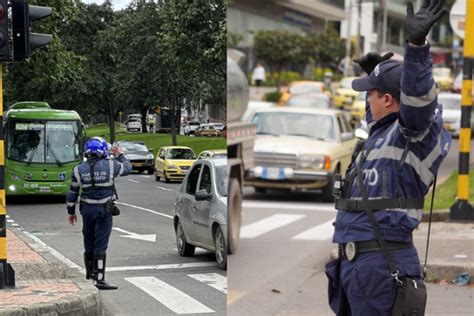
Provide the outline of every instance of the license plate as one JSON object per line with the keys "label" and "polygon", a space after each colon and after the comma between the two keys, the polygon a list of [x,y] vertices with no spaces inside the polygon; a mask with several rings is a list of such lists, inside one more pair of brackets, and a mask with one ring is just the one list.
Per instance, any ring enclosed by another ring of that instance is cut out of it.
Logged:
{"label": "license plate", "polygon": [[132,163],[132,166],[135,167],[142,167],[143,165],[143,163]]}
{"label": "license plate", "polygon": [[39,192],[46,193],[52,192],[50,191],[52,190],[48,187],[39,187]]}
{"label": "license plate", "polygon": [[285,175],[284,168],[264,167],[263,166],[262,179],[273,180],[281,180],[285,179]]}

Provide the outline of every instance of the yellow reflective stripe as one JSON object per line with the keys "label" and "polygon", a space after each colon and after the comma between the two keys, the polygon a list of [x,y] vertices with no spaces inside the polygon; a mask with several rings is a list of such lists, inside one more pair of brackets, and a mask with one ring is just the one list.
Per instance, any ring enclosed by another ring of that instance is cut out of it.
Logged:
{"label": "yellow reflective stripe", "polygon": [[466,200],[468,199],[469,183],[469,176],[467,175],[458,175],[458,194],[457,199],[460,200]]}
{"label": "yellow reflective stripe", "polygon": [[471,106],[472,102],[472,91],[473,81],[471,80],[463,80],[462,83],[462,92],[461,105],[466,106]]}
{"label": "yellow reflective stripe", "polygon": [[459,151],[465,153],[469,153],[470,151],[470,142],[471,132],[470,128],[462,128],[460,129],[459,142]]}
{"label": "yellow reflective stripe", "polygon": [[7,241],[6,237],[0,237],[0,260],[8,258],[7,257]]}
{"label": "yellow reflective stripe", "polygon": [[0,190],[0,215],[2,215],[6,214],[6,210],[5,197],[5,190]]}
{"label": "yellow reflective stripe", "polygon": [[0,165],[5,165],[4,156],[4,140],[0,140]]}

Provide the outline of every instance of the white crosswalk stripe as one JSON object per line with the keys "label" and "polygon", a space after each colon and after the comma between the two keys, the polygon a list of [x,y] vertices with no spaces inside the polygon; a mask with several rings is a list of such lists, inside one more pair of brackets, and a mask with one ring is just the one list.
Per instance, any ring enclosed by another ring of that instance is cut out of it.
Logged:
{"label": "white crosswalk stripe", "polygon": [[177,314],[189,314],[212,313],[216,312],[180,290],[155,277],[130,277],[124,279],[148,294],[172,311]]}
{"label": "white crosswalk stripe", "polygon": [[240,238],[254,238],[286,225],[290,224],[306,216],[302,214],[275,214],[269,217],[268,217],[256,222],[242,227],[240,233]]}
{"label": "white crosswalk stripe", "polygon": [[205,273],[203,274],[188,274],[188,276],[194,279],[210,286],[225,294],[227,294],[227,278],[217,273]]}
{"label": "white crosswalk stripe", "polygon": [[334,232],[334,228],[333,223],[335,219],[336,218],[332,218],[332,219],[324,223],[307,230],[291,238],[294,240],[327,240],[331,238]]}

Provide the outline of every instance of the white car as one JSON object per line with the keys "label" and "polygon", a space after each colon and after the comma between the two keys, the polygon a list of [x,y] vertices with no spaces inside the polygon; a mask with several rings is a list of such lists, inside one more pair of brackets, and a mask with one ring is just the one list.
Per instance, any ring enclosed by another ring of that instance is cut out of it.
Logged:
{"label": "white car", "polygon": [[129,120],[127,124],[127,132],[131,132],[133,131],[138,132],[142,132],[142,124],[140,120]]}
{"label": "white car", "polygon": [[[442,116],[444,125],[447,130],[451,132],[454,137],[459,137],[461,121],[461,94],[451,93],[439,93],[438,96],[438,103],[442,104],[443,111]],[[474,111],[471,111],[471,132],[474,132]]]}

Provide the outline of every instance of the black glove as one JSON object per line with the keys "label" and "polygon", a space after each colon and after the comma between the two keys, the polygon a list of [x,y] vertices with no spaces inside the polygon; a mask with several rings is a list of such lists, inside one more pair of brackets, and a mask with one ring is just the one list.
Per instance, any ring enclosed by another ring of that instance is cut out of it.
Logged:
{"label": "black glove", "polygon": [[442,18],[444,14],[448,11],[444,6],[444,0],[424,0],[424,1],[419,11],[415,15],[413,5],[410,1],[407,5],[407,11],[406,26],[408,37],[408,41],[413,44],[417,45],[421,45],[425,44],[426,37],[428,34],[431,28],[436,22]]}
{"label": "black glove", "polygon": [[393,56],[393,52],[389,52],[382,56],[374,52],[371,52],[367,54],[358,59],[355,59],[354,62],[360,65],[363,70],[369,75],[377,65],[381,62],[389,59]]}

